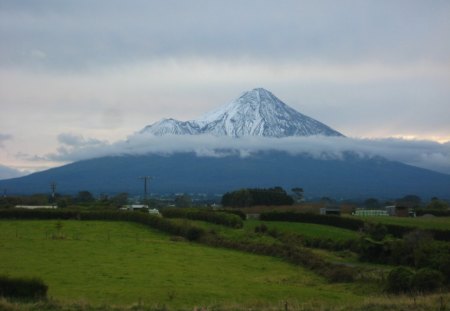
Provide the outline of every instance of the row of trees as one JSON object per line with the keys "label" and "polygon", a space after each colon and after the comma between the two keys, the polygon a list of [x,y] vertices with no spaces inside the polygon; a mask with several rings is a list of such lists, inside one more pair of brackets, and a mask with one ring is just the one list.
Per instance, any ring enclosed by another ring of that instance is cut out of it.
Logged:
{"label": "row of trees", "polygon": [[17,205],[47,205],[54,204],[61,208],[77,205],[90,205],[95,204],[100,206],[117,207],[127,204],[128,200],[128,193],[122,193],[112,196],[101,195],[97,200],[90,191],[79,191],[75,196],[55,194],[54,199],[51,195],[43,194],[36,194],[28,196],[4,196],[0,198],[0,207],[13,207]]}
{"label": "row of trees", "polygon": [[291,205],[294,203],[294,199],[290,196],[287,193],[283,188],[279,187],[272,188],[247,188],[225,193],[222,198],[222,205],[226,206],[241,207],[246,207],[258,205]]}
{"label": "row of trees", "polygon": [[371,209],[376,209],[386,205],[393,205],[402,206],[410,208],[416,208],[439,209],[446,209],[450,208],[449,203],[436,197],[431,198],[430,202],[424,202],[419,196],[415,195],[407,195],[403,197],[392,201],[385,202],[381,202],[375,198],[368,198],[363,202],[365,207]]}

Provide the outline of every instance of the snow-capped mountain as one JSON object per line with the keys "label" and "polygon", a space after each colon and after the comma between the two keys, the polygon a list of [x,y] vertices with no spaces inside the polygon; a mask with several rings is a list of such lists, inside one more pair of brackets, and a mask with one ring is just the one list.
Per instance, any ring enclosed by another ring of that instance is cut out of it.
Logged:
{"label": "snow-capped mountain", "polygon": [[269,91],[262,88],[257,88],[246,92],[239,97],[228,104],[210,112],[195,120],[189,121],[180,121],[172,119],[164,119],[144,128],[140,133],[150,133],[159,136],[168,134],[177,135],[185,135],[208,134],[219,136],[229,136],[233,137],[252,136],[278,137],[295,136],[310,136],[314,135],[335,136],[343,136],[343,135],[324,124],[316,120],[302,114],[293,109],[284,103]]}

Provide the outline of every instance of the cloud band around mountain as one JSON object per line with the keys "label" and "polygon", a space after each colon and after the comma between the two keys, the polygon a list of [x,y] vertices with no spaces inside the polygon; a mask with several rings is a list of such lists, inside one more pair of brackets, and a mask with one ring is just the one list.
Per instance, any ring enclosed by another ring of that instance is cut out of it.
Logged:
{"label": "cloud band around mountain", "polygon": [[[66,162],[70,162],[106,156],[135,155],[140,155],[152,153],[169,155],[180,152],[193,152],[202,157],[222,157],[232,154],[247,157],[258,152],[271,150],[282,151],[292,154],[306,154],[318,159],[343,159],[344,155],[349,152],[364,157],[375,157],[380,156],[390,160],[396,161],[444,173],[450,174],[450,142],[442,143],[425,140],[409,140],[398,138],[388,138],[376,139],[333,137],[318,136],[274,138],[262,137],[246,137],[236,138],[205,135],[169,135],[162,137],[152,135],[138,134],[130,137],[126,140],[112,143],[79,137],[75,140],[60,139],[60,143],[64,143],[56,152],[44,156],[48,160]],[[61,137],[70,138],[70,134]]]}

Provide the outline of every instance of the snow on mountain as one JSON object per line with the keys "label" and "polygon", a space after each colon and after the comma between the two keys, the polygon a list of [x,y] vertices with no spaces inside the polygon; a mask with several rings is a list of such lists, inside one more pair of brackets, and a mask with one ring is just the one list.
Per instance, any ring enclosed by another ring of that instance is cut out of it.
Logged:
{"label": "snow on mountain", "polygon": [[180,121],[170,118],[166,119],[163,119],[151,125],[145,127],[140,133],[151,133],[158,136],[161,136],[169,134],[176,135],[184,135],[191,134],[189,135],[199,134],[199,125],[193,121]]}
{"label": "snow on mountain", "polygon": [[192,121],[180,121],[172,119],[164,119],[144,128],[140,133],[150,133],[159,136],[170,134],[177,135],[186,135],[209,134],[217,136],[229,136],[233,137],[254,136],[276,137],[321,135],[328,136],[343,136],[343,135],[324,124],[300,113],[288,106],[270,92],[262,88],[256,88],[243,94],[237,99]]}

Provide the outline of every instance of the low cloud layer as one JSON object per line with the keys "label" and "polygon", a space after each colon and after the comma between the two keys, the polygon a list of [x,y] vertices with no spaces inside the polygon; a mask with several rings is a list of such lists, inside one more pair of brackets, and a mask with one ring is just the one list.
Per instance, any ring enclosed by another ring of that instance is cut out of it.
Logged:
{"label": "low cloud layer", "polygon": [[[346,153],[351,152],[362,157],[373,157],[380,156],[390,160],[396,161],[444,173],[450,174],[450,143],[440,143],[424,140],[409,140],[397,138],[373,139],[330,137],[316,136],[304,137],[269,138],[263,137],[245,137],[241,138],[219,137],[206,135],[190,136],[169,136],[159,137],[151,135],[139,134],[130,137],[126,140],[110,144],[110,143],[78,137],[80,142],[92,142],[66,145],[56,152],[45,156],[46,160],[68,162],[111,155],[142,155],[151,153],[164,154],[170,154],[178,152],[193,152],[200,156],[210,156],[219,157],[231,154],[238,154],[244,158],[260,151],[274,150],[287,152],[291,154],[307,154],[315,158],[324,159],[342,159]],[[70,137],[66,135],[59,137]],[[61,140],[67,143],[66,139]]]}

